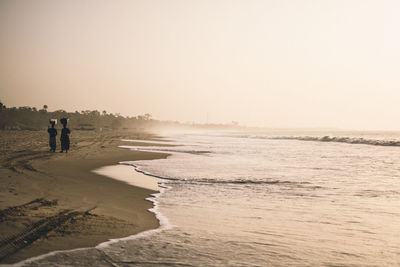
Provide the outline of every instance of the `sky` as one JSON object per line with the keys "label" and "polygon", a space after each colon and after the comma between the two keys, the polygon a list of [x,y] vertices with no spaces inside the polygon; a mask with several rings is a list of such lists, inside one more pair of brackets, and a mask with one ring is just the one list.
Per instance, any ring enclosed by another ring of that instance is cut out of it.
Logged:
{"label": "sky", "polygon": [[400,0],[264,0],[141,0],[83,0],[0,0],[0,100],[8,106],[49,106],[49,110],[103,110],[128,116],[150,113],[155,119],[188,122],[228,123],[237,120],[241,125],[268,127],[326,127],[365,130],[400,130]]}

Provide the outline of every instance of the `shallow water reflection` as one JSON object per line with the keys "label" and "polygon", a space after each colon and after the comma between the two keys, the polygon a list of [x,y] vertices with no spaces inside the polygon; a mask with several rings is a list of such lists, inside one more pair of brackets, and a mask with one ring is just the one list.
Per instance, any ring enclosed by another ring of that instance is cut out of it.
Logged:
{"label": "shallow water reflection", "polygon": [[69,264],[81,263],[88,258],[100,265],[114,264],[118,266],[339,266],[391,266],[400,264],[400,182],[400,148],[351,144],[314,142],[293,140],[252,139],[241,137],[185,135],[173,137],[180,143],[185,145],[173,149],[182,151],[209,150],[206,154],[181,153],[162,160],[135,162],[142,170],[171,179],[166,185],[170,187],[158,200],[161,213],[166,216],[174,227],[160,233],[142,238],[116,243],[105,248],[66,253],[64,258],[60,254],[44,259],[47,263],[54,262]]}

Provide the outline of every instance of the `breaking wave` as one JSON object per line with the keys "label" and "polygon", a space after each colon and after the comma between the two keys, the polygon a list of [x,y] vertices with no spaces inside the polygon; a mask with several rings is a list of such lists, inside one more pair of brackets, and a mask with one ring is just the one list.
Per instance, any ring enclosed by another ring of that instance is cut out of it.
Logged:
{"label": "breaking wave", "polygon": [[323,188],[320,186],[315,186],[308,182],[301,182],[285,180],[277,180],[273,179],[263,180],[239,179],[223,180],[210,179],[202,178],[187,179],[167,177],[158,175],[142,170],[139,166],[132,162],[120,162],[120,164],[127,165],[134,167],[135,171],[142,173],[146,175],[161,179],[164,181],[159,186],[164,186],[172,184],[182,184],[180,183],[189,184],[218,184],[225,185],[223,184],[242,185],[286,185],[291,185],[299,187],[309,187],[315,189]]}
{"label": "breaking wave", "polygon": [[325,136],[321,137],[303,136],[281,136],[277,137],[269,137],[266,139],[288,140],[314,141],[323,142],[335,142],[351,144],[362,144],[380,146],[400,146],[400,141],[396,140],[387,140],[369,139],[353,137],[339,137]]}

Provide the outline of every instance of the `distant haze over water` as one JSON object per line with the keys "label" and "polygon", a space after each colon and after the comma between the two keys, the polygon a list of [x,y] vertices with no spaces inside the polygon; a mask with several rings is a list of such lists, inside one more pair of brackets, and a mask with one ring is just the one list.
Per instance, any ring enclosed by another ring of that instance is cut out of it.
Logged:
{"label": "distant haze over water", "polygon": [[241,124],[266,127],[331,127],[366,130],[399,130],[400,89],[400,37],[398,30],[400,23],[400,2],[395,0],[351,0],[347,1],[279,0],[211,0],[197,1],[175,0],[122,1],[94,0],[81,1],[23,0],[1,0],[0,5],[0,98],[8,106],[49,106],[49,110],[64,109],[69,111],[95,109],[130,116],[149,113],[156,119],[218,123],[237,121]]}

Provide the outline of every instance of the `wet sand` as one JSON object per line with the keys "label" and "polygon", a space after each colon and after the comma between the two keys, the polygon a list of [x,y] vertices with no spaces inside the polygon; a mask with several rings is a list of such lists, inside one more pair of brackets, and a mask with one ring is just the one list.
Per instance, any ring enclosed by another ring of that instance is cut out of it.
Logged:
{"label": "wet sand", "polygon": [[128,236],[146,230],[158,227],[158,222],[153,213],[147,210],[153,206],[151,202],[144,200],[156,191],[128,185],[124,182],[116,180],[91,172],[101,167],[116,164],[121,161],[127,161],[165,158],[167,154],[134,151],[118,148],[119,145],[127,144],[120,139],[147,139],[155,137],[148,134],[135,132],[109,132],[73,131],[71,135],[71,150],[68,154],[48,152],[47,132],[13,131],[0,131],[0,263],[13,263],[52,251],[94,246],[109,239]]}

